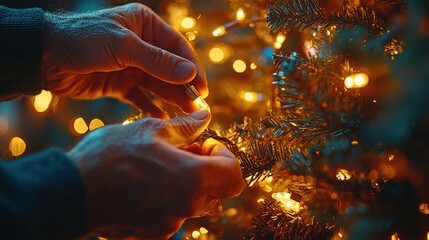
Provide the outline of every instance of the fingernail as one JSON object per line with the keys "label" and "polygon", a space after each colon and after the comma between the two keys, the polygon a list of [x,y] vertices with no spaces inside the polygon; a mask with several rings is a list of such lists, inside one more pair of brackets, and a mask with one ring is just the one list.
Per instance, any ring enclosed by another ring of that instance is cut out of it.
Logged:
{"label": "fingernail", "polygon": [[194,64],[191,63],[186,61],[180,61],[176,66],[174,70],[174,75],[177,79],[182,80],[190,78],[194,74],[195,70],[195,68]]}
{"label": "fingernail", "polygon": [[195,112],[190,115],[190,116],[196,120],[203,120],[209,117],[209,111],[208,111],[204,109],[205,110],[200,110]]}

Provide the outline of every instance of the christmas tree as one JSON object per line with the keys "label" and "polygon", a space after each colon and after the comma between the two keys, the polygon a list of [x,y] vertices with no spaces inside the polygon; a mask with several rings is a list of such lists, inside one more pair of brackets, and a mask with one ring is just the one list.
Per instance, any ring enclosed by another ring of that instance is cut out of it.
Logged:
{"label": "christmas tree", "polygon": [[[224,142],[237,157],[249,187],[238,200],[225,203],[223,215],[189,223],[178,238],[229,239],[425,239],[429,236],[427,227],[428,219],[426,160],[428,156],[427,126],[426,65],[428,61],[424,45],[429,30],[423,1],[390,1],[386,0],[368,1],[319,1],[315,0],[247,1],[232,0],[206,7],[192,1],[168,1],[165,7],[166,18],[177,19],[170,22],[193,43],[204,63],[213,67],[206,67],[212,91],[208,101],[213,108],[213,125],[201,138],[213,137]],[[224,11],[223,17],[210,18]],[[211,27],[209,32],[198,25]]]}

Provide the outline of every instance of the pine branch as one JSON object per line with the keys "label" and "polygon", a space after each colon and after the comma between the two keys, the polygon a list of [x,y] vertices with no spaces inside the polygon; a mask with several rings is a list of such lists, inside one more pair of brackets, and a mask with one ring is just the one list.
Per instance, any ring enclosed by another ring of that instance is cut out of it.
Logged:
{"label": "pine branch", "polygon": [[351,28],[362,27],[372,33],[379,34],[385,31],[385,25],[382,19],[377,16],[374,11],[361,7],[345,7],[343,13],[328,12],[320,7],[317,0],[300,0],[296,1],[292,0],[284,0],[268,6],[267,20],[269,27],[272,32],[287,32],[294,28],[300,29],[300,30],[311,27],[315,27],[326,28],[332,26],[338,26]]}
{"label": "pine branch", "polygon": [[292,240],[330,240],[333,236],[333,226],[331,226],[312,221],[305,221],[306,216],[293,217],[283,212],[282,208],[273,200],[265,200],[258,214],[254,219],[252,225],[243,237],[244,240],[265,239]]}

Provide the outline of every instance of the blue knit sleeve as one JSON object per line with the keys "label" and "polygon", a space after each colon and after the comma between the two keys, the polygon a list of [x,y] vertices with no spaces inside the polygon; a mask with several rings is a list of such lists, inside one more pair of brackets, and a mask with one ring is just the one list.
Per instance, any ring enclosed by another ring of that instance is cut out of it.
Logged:
{"label": "blue knit sleeve", "polygon": [[7,162],[0,160],[0,239],[66,239],[80,236],[85,233],[87,226],[86,196],[82,176],[72,161],[60,150],[53,148],[44,152],[31,156],[20,159]]}
{"label": "blue knit sleeve", "polygon": [[41,57],[42,53],[44,14],[43,10],[39,8],[21,9],[14,9],[0,6],[0,101],[12,99],[24,95],[37,95],[41,90]]}

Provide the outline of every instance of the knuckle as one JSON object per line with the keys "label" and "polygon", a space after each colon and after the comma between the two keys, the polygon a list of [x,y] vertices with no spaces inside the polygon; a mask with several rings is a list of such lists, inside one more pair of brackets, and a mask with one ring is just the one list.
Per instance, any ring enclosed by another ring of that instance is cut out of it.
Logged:
{"label": "knuckle", "polygon": [[186,120],[183,118],[178,118],[177,121],[179,128],[181,132],[184,136],[190,136],[194,135],[197,130],[195,125],[191,122]]}

